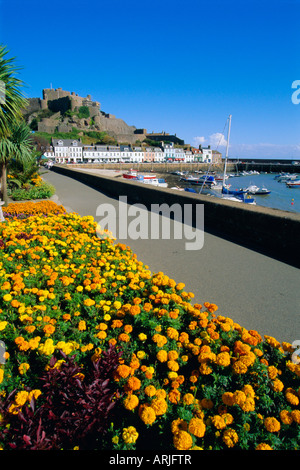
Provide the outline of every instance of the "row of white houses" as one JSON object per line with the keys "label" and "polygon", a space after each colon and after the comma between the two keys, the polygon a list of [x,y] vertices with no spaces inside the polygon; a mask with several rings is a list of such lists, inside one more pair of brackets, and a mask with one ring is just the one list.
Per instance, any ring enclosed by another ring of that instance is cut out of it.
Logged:
{"label": "row of white houses", "polygon": [[45,157],[59,163],[107,163],[128,162],[132,163],[155,162],[161,163],[164,162],[179,162],[190,163],[194,162],[213,163],[218,163],[222,156],[219,152],[212,151],[210,147],[196,149],[186,150],[179,148],[175,148],[173,143],[163,145],[162,148],[158,147],[148,147],[146,148],[122,145],[115,146],[101,145],[85,145],[78,140],[71,140],[53,139],[51,147],[44,153]]}

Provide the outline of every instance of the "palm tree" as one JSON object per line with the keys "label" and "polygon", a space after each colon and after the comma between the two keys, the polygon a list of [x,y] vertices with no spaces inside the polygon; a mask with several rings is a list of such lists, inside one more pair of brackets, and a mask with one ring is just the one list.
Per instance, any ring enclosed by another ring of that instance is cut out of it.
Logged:
{"label": "palm tree", "polygon": [[19,69],[15,64],[15,58],[7,58],[8,50],[6,46],[0,45],[0,140],[9,134],[11,125],[17,120],[22,119],[22,109],[27,107],[28,102],[20,90],[24,85],[23,81],[15,76],[18,73]]}
{"label": "palm tree", "polygon": [[27,124],[23,121],[14,123],[10,128],[10,133],[4,138],[0,140],[0,166],[2,170],[1,177],[1,193],[5,207],[8,203],[7,186],[7,168],[9,163],[14,160],[24,165],[26,164],[26,161],[31,160],[32,152],[32,147],[31,130]]}

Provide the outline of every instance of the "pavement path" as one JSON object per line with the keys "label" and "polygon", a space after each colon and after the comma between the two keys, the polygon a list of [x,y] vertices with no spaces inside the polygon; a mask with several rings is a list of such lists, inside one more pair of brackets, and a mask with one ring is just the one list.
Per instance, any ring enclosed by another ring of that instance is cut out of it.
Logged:
{"label": "pavement path", "polygon": [[[203,249],[197,250],[185,250],[186,240],[178,240],[173,237],[169,240],[120,239],[117,235],[118,241],[128,244],[136,254],[138,259],[146,264],[152,272],[162,271],[177,282],[185,282],[185,291],[192,291],[195,295],[193,302],[203,303],[208,301],[219,305],[218,313],[231,318],[245,328],[257,330],[261,335],[270,335],[281,341],[293,342],[300,339],[300,270],[296,268],[211,234],[205,232]],[[81,215],[92,215],[98,223],[102,217],[96,215],[99,205],[108,204],[116,210],[117,219],[119,215],[119,200],[111,198],[69,177],[46,170],[42,177],[56,187],[56,193],[52,199],[65,207],[68,212],[75,212]],[[117,224],[116,235],[120,234]],[[124,206],[121,210],[123,216]]]}

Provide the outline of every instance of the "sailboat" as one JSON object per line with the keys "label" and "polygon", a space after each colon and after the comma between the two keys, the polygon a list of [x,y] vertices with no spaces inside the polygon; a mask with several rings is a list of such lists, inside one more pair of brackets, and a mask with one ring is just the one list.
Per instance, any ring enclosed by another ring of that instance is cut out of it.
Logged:
{"label": "sailboat", "polygon": [[224,168],[223,176],[222,189],[222,194],[221,198],[238,202],[242,202],[252,204],[256,204],[255,199],[248,196],[246,196],[247,192],[247,190],[241,189],[231,189],[225,186],[226,173],[228,156],[229,141],[231,126],[231,120],[232,116],[230,115],[229,114],[228,134],[227,139],[226,152]]}

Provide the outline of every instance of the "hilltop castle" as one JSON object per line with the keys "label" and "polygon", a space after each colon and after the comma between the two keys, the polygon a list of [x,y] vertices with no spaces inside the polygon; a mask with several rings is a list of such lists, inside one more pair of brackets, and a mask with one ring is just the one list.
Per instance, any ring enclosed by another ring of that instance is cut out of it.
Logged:
{"label": "hilltop castle", "polygon": [[[74,92],[65,91],[61,88],[53,89],[52,88],[42,89],[42,94],[43,98],[28,98],[28,107],[24,111],[24,115],[29,125],[35,120],[37,131],[53,134],[55,131],[65,133],[71,132],[74,127],[82,131],[89,131],[93,130],[107,133],[119,143],[125,142],[131,144],[135,144],[137,140],[142,142],[146,139],[150,139],[158,142],[163,141],[183,145],[184,141],[175,136],[164,132],[148,134],[146,129],[138,129],[134,126],[130,126],[123,120],[115,117],[114,115],[103,112],[100,108],[100,103],[91,99],[91,94],[84,97],[79,96]],[[88,108],[87,117],[83,117],[80,113],[82,107]]]}
{"label": "hilltop castle", "polygon": [[[146,130],[127,125],[122,119],[118,119],[114,115],[105,113],[100,110],[100,103],[92,100],[90,94],[83,98],[74,92],[65,91],[61,88],[51,89],[43,89],[43,98],[28,98],[29,105],[24,112],[26,119],[29,124],[35,119],[37,120],[37,131],[52,134],[56,131],[66,133],[71,131],[75,127],[80,130],[89,130],[102,131],[106,132],[120,142],[134,143],[138,140],[143,141],[146,137]],[[79,117],[78,112],[83,106],[88,108],[88,117]]]}

